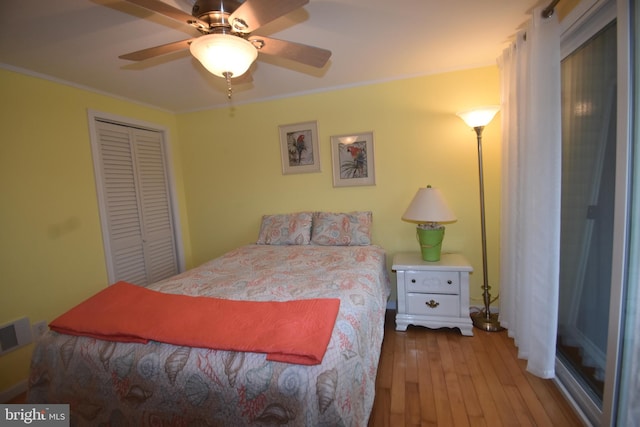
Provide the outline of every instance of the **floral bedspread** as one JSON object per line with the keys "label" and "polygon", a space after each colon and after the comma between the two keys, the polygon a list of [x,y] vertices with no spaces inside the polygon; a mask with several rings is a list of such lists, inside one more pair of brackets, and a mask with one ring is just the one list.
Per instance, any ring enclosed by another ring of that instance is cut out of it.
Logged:
{"label": "floral bedspread", "polygon": [[[315,367],[267,361],[264,354],[235,352],[175,346],[154,342],[143,344],[109,342],[48,332],[38,341],[32,357],[28,396],[29,403],[70,403],[72,425],[153,426],[233,426],[267,425],[310,426],[366,426],[373,403],[377,370],[383,334],[384,314],[390,287],[384,251],[378,246],[247,245],[186,272],[148,287],[162,292],[260,301],[317,298],[339,298],[341,302],[333,333],[322,363]],[[221,324],[203,324],[202,328],[222,328]]]}

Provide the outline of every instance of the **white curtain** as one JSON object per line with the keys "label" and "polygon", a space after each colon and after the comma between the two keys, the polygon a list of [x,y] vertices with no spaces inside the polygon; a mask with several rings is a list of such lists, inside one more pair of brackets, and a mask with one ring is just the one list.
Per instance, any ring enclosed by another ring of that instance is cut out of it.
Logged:
{"label": "white curtain", "polygon": [[560,242],[561,139],[560,30],[556,14],[547,19],[541,16],[542,8],[536,8],[529,23],[517,36],[515,41],[498,60],[501,72],[502,98],[503,153],[501,254],[500,321],[514,339],[520,357],[528,360],[527,371],[542,378],[552,378],[555,374],[554,367],[558,312],[558,293]]}

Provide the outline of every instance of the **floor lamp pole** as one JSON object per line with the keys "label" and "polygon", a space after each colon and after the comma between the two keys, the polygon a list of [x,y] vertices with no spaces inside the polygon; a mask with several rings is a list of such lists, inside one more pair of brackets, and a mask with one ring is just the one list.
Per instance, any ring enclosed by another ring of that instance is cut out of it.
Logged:
{"label": "floor lamp pole", "polygon": [[488,283],[487,255],[486,242],[485,208],[484,197],[483,167],[482,150],[482,133],[485,126],[476,126],[474,129],[477,135],[479,181],[480,199],[482,246],[483,276],[483,293],[484,309],[480,312],[472,314],[472,321],[475,327],[491,332],[503,330],[499,323],[497,314],[492,314],[490,310],[491,297],[490,292],[490,287]]}

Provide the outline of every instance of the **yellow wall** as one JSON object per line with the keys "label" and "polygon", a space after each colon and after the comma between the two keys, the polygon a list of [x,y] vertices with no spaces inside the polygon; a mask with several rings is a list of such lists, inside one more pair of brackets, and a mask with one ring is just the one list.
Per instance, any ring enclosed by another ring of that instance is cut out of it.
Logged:
{"label": "yellow wall", "polygon": [[[87,113],[88,109],[117,114],[157,124],[168,129],[170,135],[176,135],[176,117],[172,114],[122,101],[109,97],[0,69],[0,325],[27,315],[33,323],[42,320],[49,321],[83,299],[105,287],[107,279],[95,185]],[[25,347],[0,357],[0,392],[26,378],[31,347]],[[183,197],[179,150],[173,137],[174,168],[181,205],[184,235],[188,236],[186,211]]]}
{"label": "yellow wall", "polygon": [[[261,214],[294,212],[300,210],[372,210],[374,215],[373,241],[387,249],[390,259],[396,252],[418,250],[414,225],[401,221],[401,216],[419,187],[429,184],[440,188],[458,217],[457,222],[447,226],[443,250],[461,252],[469,258],[478,273],[472,276],[472,304],[481,305],[481,248],[476,135],[454,112],[485,104],[499,104],[499,73],[496,67],[483,68],[358,87],[285,99],[180,115],[178,120],[194,261],[196,265],[239,245],[256,242]],[[376,186],[333,188],[330,136],[365,131],[374,131]],[[322,171],[318,173],[282,175],[278,126],[313,120],[318,122]],[[498,115],[484,132],[485,177],[490,275],[494,297],[498,291],[498,230],[500,174],[500,119]]]}
{"label": "yellow wall", "polygon": [[[94,179],[86,109],[90,109],[153,123],[169,129],[187,265],[197,265],[232,248],[256,241],[261,214],[306,210],[372,210],[374,214],[373,240],[393,255],[400,251],[418,251],[414,226],[399,219],[418,188],[430,184],[441,189],[459,220],[448,225],[443,250],[460,252],[467,256],[476,270],[471,279],[472,305],[481,305],[481,256],[476,135],[453,113],[479,105],[499,103],[499,72],[494,66],[232,107],[177,115],[0,69],[0,290],[0,324],[27,315],[33,321],[50,320],[106,285],[106,273]],[[332,184],[330,135],[374,131],[376,186],[334,188]],[[500,116],[496,117],[484,132],[484,149],[490,282],[494,296],[498,294],[499,254]],[[282,176],[277,125],[318,120],[322,172]],[[27,347],[0,357],[0,393],[26,378],[31,348]]]}

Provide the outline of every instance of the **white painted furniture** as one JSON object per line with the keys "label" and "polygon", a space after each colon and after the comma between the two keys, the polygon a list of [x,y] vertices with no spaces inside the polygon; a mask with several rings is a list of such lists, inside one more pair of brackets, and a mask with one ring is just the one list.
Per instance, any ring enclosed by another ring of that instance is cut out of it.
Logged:
{"label": "white painted furniture", "polygon": [[420,253],[401,253],[394,256],[392,270],[396,272],[398,301],[396,319],[396,330],[405,331],[409,325],[418,325],[433,328],[440,328],[444,327],[459,328],[462,334],[468,336],[473,336],[472,325],[469,310],[469,274],[473,269],[466,259],[460,254],[442,254],[440,260],[435,262],[422,261]]}

